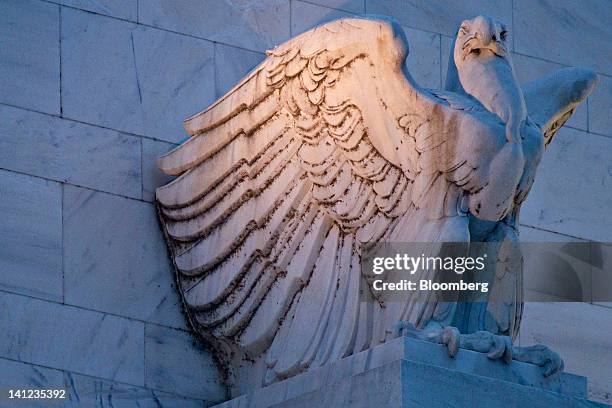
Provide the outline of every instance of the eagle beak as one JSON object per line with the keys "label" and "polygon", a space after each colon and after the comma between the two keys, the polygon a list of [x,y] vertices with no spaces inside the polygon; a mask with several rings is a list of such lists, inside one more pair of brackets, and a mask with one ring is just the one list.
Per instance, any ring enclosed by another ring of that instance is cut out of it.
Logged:
{"label": "eagle beak", "polygon": [[488,31],[484,32],[480,31],[474,36],[474,41],[470,45],[467,50],[466,57],[470,52],[475,52],[479,53],[483,50],[489,50],[494,54],[500,57],[504,57],[506,53],[505,49],[500,43],[495,33]]}

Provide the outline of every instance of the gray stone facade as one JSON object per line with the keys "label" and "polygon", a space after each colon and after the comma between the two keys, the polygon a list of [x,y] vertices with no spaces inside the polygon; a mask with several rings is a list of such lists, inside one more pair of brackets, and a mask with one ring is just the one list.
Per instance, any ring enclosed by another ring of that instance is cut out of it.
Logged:
{"label": "gray stone facade", "polygon": [[[562,67],[575,65],[593,68],[600,76],[600,86],[560,133],[545,156],[533,190],[522,212],[523,238],[540,241],[612,241],[612,58],[612,8],[607,0],[473,0],[468,2],[377,0],[256,0],[248,2],[217,0],[0,0],[0,208],[6,216],[0,223],[0,311],[0,381],[0,390],[18,386],[67,388],[75,406],[109,406],[108,397],[121,406],[203,406],[225,399],[225,390],[211,354],[190,335],[174,285],[173,274],[152,204],[156,187],[169,181],[155,167],[154,158],[178,144],[186,135],[180,122],[212,102],[262,60],[266,49],[323,22],[360,12],[393,15],[405,29],[412,49],[407,62],[417,81],[430,88],[443,85],[453,31],[462,19],[483,13],[499,18],[511,27],[518,80],[525,82]],[[570,304],[528,304],[520,337],[521,345],[545,342],[565,358],[567,371],[589,377],[589,397],[612,403],[612,373],[601,358],[612,349],[612,339],[604,334],[612,325],[612,304]]]}

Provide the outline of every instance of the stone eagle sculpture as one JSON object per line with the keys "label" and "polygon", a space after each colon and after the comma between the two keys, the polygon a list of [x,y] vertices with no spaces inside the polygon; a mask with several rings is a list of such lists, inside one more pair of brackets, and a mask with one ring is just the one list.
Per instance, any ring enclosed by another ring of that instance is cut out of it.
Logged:
{"label": "stone eagle sculpture", "polygon": [[384,242],[517,242],[518,212],[532,185],[536,169],[545,148],[576,107],[592,91],[597,77],[589,70],[565,69],[520,88],[516,82],[506,43],[507,29],[484,16],[463,23],[454,47],[446,90],[429,90],[418,86],[404,67],[409,45],[399,24],[382,17],[345,18],[315,28],[268,52],[269,57],[217,102],[184,122],[190,139],[157,160],[163,172],[179,177],[157,190],[158,211],[176,270],[177,284],[192,325],[229,371],[230,382],[237,393],[277,381],[382,343],[402,332],[446,344],[452,356],[461,347],[489,353],[489,357],[527,361],[543,366],[546,375],[563,368],[560,358],[544,347],[524,348],[512,346],[522,315],[522,259],[507,260],[501,253],[486,266],[495,282],[488,301],[480,305],[479,319],[460,319],[467,309],[458,303],[438,302],[435,297],[408,293],[404,301],[385,304],[360,298],[364,280],[360,259],[364,246]]}

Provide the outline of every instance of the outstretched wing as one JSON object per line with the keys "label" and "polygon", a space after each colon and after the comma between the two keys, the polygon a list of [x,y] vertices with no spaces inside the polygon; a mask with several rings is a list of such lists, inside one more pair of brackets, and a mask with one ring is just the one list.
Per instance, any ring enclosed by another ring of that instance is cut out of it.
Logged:
{"label": "outstretched wing", "polygon": [[[360,264],[361,245],[386,240],[427,242],[468,240],[466,209],[497,220],[504,214],[504,207],[521,174],[493,160],[504,149],[504,158],[514,161],[515,151],[507,148],[502,124],[487,111],[454,109],[449,102],[418,88],[402,69],[408,47],[401,27],[387,20],[345,19],[316,28],[271,51],[267,59],[219,101],[184,123],[192,138],[158,160],[162,171],[180,177],[157,190],[159,211],[177,271],[178,283],[194,327],[214,345],[230,354],[239,351],[253,358],[268,350],[266,361],[273,379],[287,377],[305,368],[359,351],[384,340],[386,329],[400,318],[422,323],[435,313],[435,299],[407,299],[403,305],[382,307],[358,301],[362,280]],[[487,181],[501,169],[509,182],[495,188]]]}
{"label": "outstretched wing", "polygon": [[523,87],[523,91],[530,118],[541,127],[547,146],[551,141],[556,133],[569,119],[578,105],[584,101],[597,85],[597,76],[592,70],[580,68],[565,68],[528,83]]}

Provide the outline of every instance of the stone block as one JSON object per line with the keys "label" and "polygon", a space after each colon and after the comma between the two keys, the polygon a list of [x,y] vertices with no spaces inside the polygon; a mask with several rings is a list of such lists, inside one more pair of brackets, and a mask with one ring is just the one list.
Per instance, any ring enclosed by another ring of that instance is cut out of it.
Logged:
{"label": "stone block", "polygon": [[[554,63],[531,57],[518,54],[513,54],[513,61],[517,78],[522,85],[554,72],[565,67],[564,65]],[[578,106],[570,119],[565,125],[587,131],[588,124],[587,115],[587,106],[588,102],[584,102]],[[579,61],[574,64],[580,65]]]}
{"label": "stone block", "polygon": [[177,292],[174,287],[174,275],[157,221],[154,205],[77,187],[66,186],[64,193],[64,248],[65,300],[68,304],[175,327],[184,327],[185,322],[181,312],[181,303]]}
{"label": "stone block", "polygon": [[185,135],[181,122],[214,101],[214,47],[210,42],[150,28],[101,16],[70,9],[63,13],[62,43],[63,69],[62,78],[64,110],[64,116],[111,128],[173,142],[181,140]]}
{"label": "stone block", "polygon": [[590,131],[612,137],[612,76],[599,75],[599,83],[590,98],[588,107],[589,113],[589,129]]}
{"label": "stone block", "polygon": [[65,384],[70,400],[70,406],[79,407],[83,406],[101,408],[109,407],[144,408],[188,408],[205,407],[211,405],[206,401],[184,398],[177,395],[119,383],[115,383],[99,379],[71,373],[65,373]]}
{"label": "stone block", "polygon": [[137,21],[138,5],[138,0],[98,0],[94,1],[90,0],[50,0],[63,5],[113,17],[133,21]]}
{"label": "stone block", "polygon": [[179,1],[171,0],[149,0],[145,2],[140,2],[139,17],[141,23],[210,40],[240,47],[256,51],[265,51],[289,39],[290,35],[289,15],[290,11],[289,0],[257,0],[246,2],[238,2],[226,0],[183,0]]}
{"label": "stone block", "polygon": [[307,407],[398,407],[447,406],[450,402],[458,406],[532,406],[541,407],[556,406],[573,407],[577,406],[592,407],[597,406],[586,399],[586,378],[566,373],[545,378],[538,366],[514,361],[508,365],[500,361],[491,361],[483,354],[461,349],[454,359],[449,358],[446,349],[441,345],[405,337],[393,340],[368,350],[260,389],[221,404],[219,408]]}
{"label": "stone block", "polygon": [[[0,403],[7,403],[7,397],[6,392],[10,389],[50,389],[48,388],[60,389],[64,388],[64,376],[62,371],[5,359],[0,357],[0,390],[2,390],[2,395],[0,395]],[[19,407],[21,407],[21,401],[19,401]]]}
{"label": "stone block", "polygon": [[18,295],[0,292],[0,310],[6,311],[0,316],[0,356],[52,368],[63,369],[120,382],[143,386],[144,375],[144,323],[118,317]]}
{"label": "stone block", "polygon": [[146,329],[145,341],[146,387],[175,393],[184,396],[202,399],[213,402],[223,401],[226,397],[226,390],[222,383],[221,376],[210,352],[202,347],[200,341],[188,332],[147,324]]}
{"label": "stone block", "polygon": [[0,289],[58,301],[62,301],[62,200],[61,184],[7,171],[0,170],[0,211],[3,215],[3,219],[0,223]]}
{"label": "stone block", "polygon": [[60,13],[58,5],[32,0],[4,0],[0,4],[0,102],[53,114],[60,114],[60,45],[59,32]]}
{"label": "stone block", "polygon": [[143,154],[142,152],[143,190],[143,200],[152,202],[155,201],[155,190],[156,188],[165,184],[172,180],[172,177],[165,174],[158,168],[156,161],[158,157],[174,148],[176,145],[144,138],[143,137],[142,142]]}
{"label": "stone block", "polygon": [[[205,401],[192,399],[187,399],[177,395],[104,380],[97,378],[20,362],[0,358],[0,389],[2,393],[0,400],[2,406],[17,406],[21,408],[60,407],[86,407],[157,408],[161,406],[165,408],[199,408],[211,405]],[[47,399],[42,405],[40,400],[7,400],[7,389],[45,389],[66,390],[65,399]]]}
{"label": "stone block", "polygon": [[404,28],[409,44],[409,54],[407,58],[407,65],[410,73],[419,85],[428,88],[433,88],[437,89],[441,88],[441,67],[440,35],[434,33],[408,28]]}
{"label": "stone block", "polygon": [[215,45],[215,70],[216,96],[221,97],[232,88],[246,75],[261,62],[265,59],[265,54],[228,46],[217,43]]}
{"label": "stone block", "polygon": [[0,106],[0,167],[60,181],[136,198],[141,198],[141,173],[140,141],[138,137],[126,135],[118,132],[6,106]]}
{"label": "stone block", "polygon": [[612,315],[609,309],[584,303],[572,303],[568,302],[554,303],[526,303],[521,328],[521,346],[539,343],[545,344],[555,351],[564,359],[566,371],[589,376],[589,397],[609,404],[612,403],[612,372],[607,360],[602,356],[608,356],[612,347],[612,339],[608,334],[608,328],[612,326]]}
{"label": "stone block", "polygon": [[448,407],[449,403],[457,407],[480,406],[492,407],[527,406],[536,408],[561,407],[598,407],[595,403],[579,398],[569,398],[562,395],[494,379],[466,374],[426,364],[418,363],[412,361],[400,360],[389,364],[335,383],[329,383],[317,391],[284,401],[274,407],[338,407],[365,408],[374,406],[411,408],[422,407]]}
{"label": "stone block", "polygon": [[537,178],[528,198],[522,207],[521,222],[527,225],[580,238],[607,242],[612,241],[612,221],[603,209],[612,208],[612,176],[610,160],[612,153],[612,139],[606,137],[588,133],[569,128],[562,128],[544,154]]}
{"label": "stone block", "polygon": [[341,10],[333,9],[299,1],[292,1],[291,8],[291,35],[294,36],[302,33],[312,28],[330,21],[346,17],[350,17],[354,15],[352,14]]}
{"label": "stone block", "polygon": [[599,72],[612,74],[612,61],[610,57],[612,53],[612,9],[608,0],[591,0],[580,2],[572,0],[515,0],[514,5],[514,11],[515,51],[525,54],[568,65],[580,64],[594,69]]}
{"label": "stone block", "polygon": [[449,36],[454,36],[462,20],[471,18],[483,14],[497,19],[512,27],[512,0],[473,0],[465,2],[460,2],[440,0],[398,1],[378,0],[366,0],[366,13],[371,14],[380,14],[392,16],[401,24],[408,27],[439,33]]}
{"label": "stone block", "polygon": [[309,2],[323,6],[336,9],[358,14],[361,13],[365,13],[365,0],[309,0]]}

